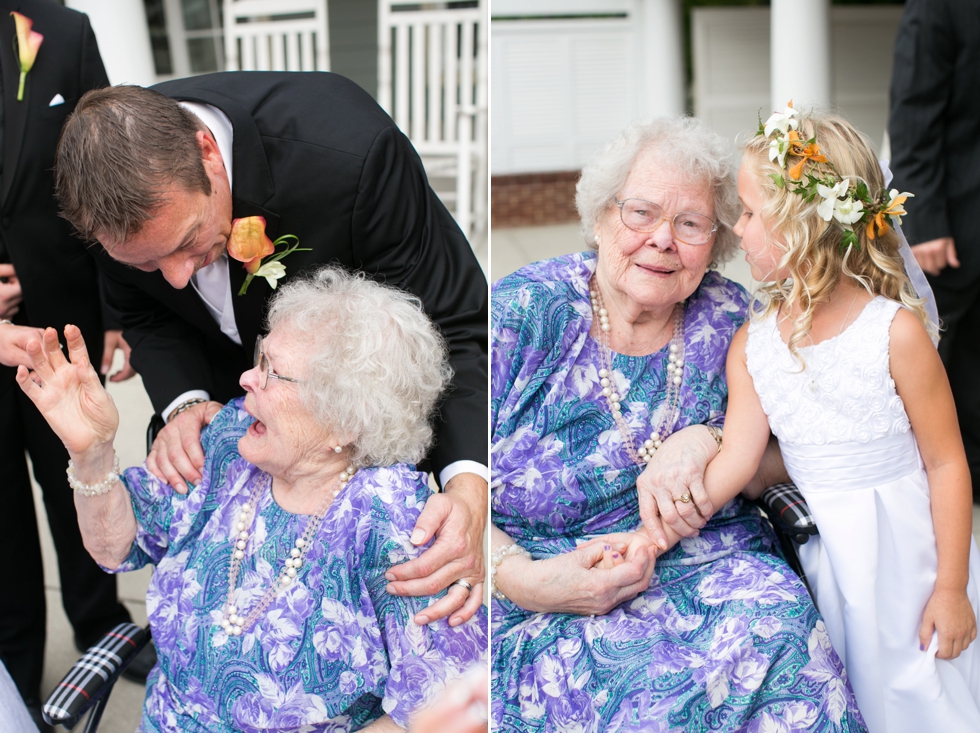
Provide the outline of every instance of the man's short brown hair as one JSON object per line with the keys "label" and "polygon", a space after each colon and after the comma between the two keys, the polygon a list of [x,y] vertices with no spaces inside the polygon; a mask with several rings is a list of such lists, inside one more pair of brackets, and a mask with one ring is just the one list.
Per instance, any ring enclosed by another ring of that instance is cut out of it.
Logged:
{"label": "man's short brown hair", "polygon": [[85,239],[94,240],[101,237],[118,243],[137,233],[161,203],[163,193],[175,184],[191,192],[211,193],[211,185],[202,162],[202,153],[195,136],[203,127],[199,120],[180,106],[178,102],[155,91],[137,86],[117,86],[89,91],[80,100],[63,128],[57,149],[55,166],[56,192],[62,214]]}

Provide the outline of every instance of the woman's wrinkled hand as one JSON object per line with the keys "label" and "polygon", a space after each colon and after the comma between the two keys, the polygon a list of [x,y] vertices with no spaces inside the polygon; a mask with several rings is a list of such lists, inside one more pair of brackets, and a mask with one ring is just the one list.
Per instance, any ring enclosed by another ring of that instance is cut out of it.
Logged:
{"label": "woman's wrinkled hand", "polygon": [[[703,425],[687,427],[670,436],[655,453],[653,458],[637,479],[637,486],[640,516],[647,533],[662,550],[668,549],[668,539],[663,527],[664,523],[682,537],[695,537],[713,513],[714,508],[703,485],[703,477],[707,465],[717,452],[717,444]],[[681,500],[685,495],[690,499],[686,502]]]}
{"label": "woman's wrinkled hand", "polygon": [[[656,548],[646,535],[639,533],[616,533],[595,538],[571,551],[551,558],[533,561],[518,557],[508,558],[497,568],[496,585],[508,598],[521,607],[536,612],[568,613],[580,615],[605,615],[620,604],[635,597],[648,588],[655,566]],[[608,560],[612,567],[602,567]],[[621,558],[612,558],[614,552]]]}
{"label": "woman's wrinkled hand", "polygon": [[70,360],[66,359],[58,341],[57,332],[52,328],[46,329],[41,340],[33,340],[26,346],[33,365],[33,372],[23,366],[18,367],[16,379],[21,388],[32,401],[72,455],[81,455],[92,449],[112,444],[118,424],[118,412],[111,398],[104,388],[90,362],[84,341],[78,328],[67,324],[65,334]]}

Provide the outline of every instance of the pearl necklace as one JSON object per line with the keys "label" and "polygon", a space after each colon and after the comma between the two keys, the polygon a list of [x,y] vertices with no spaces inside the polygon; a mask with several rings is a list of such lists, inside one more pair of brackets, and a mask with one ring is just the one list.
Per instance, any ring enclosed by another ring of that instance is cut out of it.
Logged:
{"label": "pearl necklace", "polygon": [[246,616],[240,616],[234,601],[237,595],[236,587],[241,565],[244,559],[253,519],[257,506],[266,486],[271,490],[271,477],[267,477],[266,485],[255,490],[246,504],[241,507],[235,525],[237,532],[233,544],[228,582],[228,593],[217,625],[221,627],[231,636],[239,636],[263,615],[280,591],[288,587],[296,577],[298,570],[302,567],[305,554],[332,502],[358,470],[351,466],[340,473],[338,487],[324,497],[315,514],[311,516],[301,537],[297,539],[285,560],[278,576],[272,586]]}
{"label": "pearl necklace", "polygon": [[[641,466],[649,463],[671,431],[677,418],[684,363],[684,324],[685,308],[683,302],[675,306],[674,315],[673,334],[668,349],[666,402],[667,406],[659,426],[653,428],[649,436],[637,450],[632,430],[622,415],[622,396],[617,393],[613,384],[612,353],[609,343],[609,329],[608,312],[605,306],[594,275],[590,285],[590,298],[594,316],[599,320],[600,368],[598,372],[602,394],[606,399],[614,420],[624,440],[624,448],[633,462]],[[651,404],[651,417],[654,408]]]}

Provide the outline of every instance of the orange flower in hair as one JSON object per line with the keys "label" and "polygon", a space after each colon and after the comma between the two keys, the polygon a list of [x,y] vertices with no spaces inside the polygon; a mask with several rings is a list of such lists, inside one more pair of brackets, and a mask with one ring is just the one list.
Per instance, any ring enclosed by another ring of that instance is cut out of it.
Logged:
{"label": "orange flower in hair", "polygon": [[802,158],[798,162],[789,169],[788,174],[792,180],[800,180],[802,173],[803,167],[807,160],[811,160],[817,163],[826,163],[828,158],[821,152],[818,144],[812,141],[805,144],[801,141],[798,132],[794,130],[789,132],[790,150],[790,155]]}
{"label": "orange flower in hair", "polygon": [[897,189],[892,189],[889,194],[889,201],[879,212],[875,214],[867,226],[866,233],[869,239],[873,241],[876,238],[875,229],[877,226],[877,237],[886,234],[890,228],[887,217],[895,216],[901,224],[901,217],[907,214],[903,206],[906,200],[914,195],[906,192],[899,193]]}

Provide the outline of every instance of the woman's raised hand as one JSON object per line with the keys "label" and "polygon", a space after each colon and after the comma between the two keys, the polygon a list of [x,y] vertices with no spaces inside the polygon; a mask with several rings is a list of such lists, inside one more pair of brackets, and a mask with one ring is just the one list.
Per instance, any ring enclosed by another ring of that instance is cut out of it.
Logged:
{"label": "woman's raised hand", "polygon": [[717,444],[702,424],[685,428],[670,436],[656,452],[653,458],[637,479],[638,500],[641,519],[648,533],[662,550],[668,548],[668,538],[662,526],[666,524],[682,537],[694,537],[712,515],[714,508],[703,484],[703,476],[708,463],[717,452]]}
{"label": "woman's raised hand", "polygon": [[26,346],[33,365],[33,372],[22,366],[18,367],[16,379],[21,388],[33,402],[72,455],[81,455],[91,449],[112,443],[119,421],[118,412],[111,398],[102,385],[89,360],[85,344],[79,329],[73,325],[66,325],[65,334],[70,360],[66,359],[60,347],[56,331],[52,328],[45,329],[42,340],[33,340]]}

